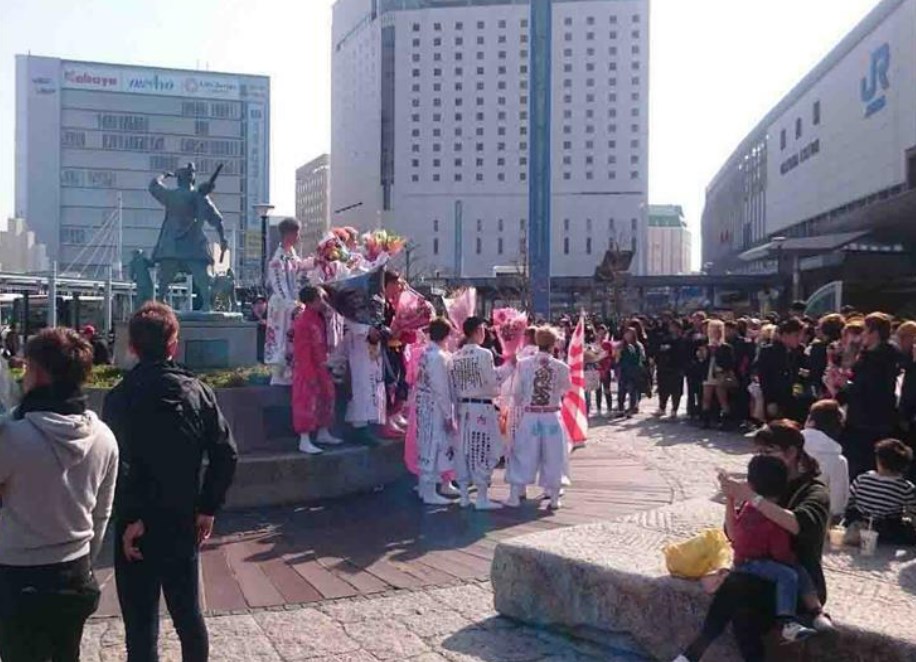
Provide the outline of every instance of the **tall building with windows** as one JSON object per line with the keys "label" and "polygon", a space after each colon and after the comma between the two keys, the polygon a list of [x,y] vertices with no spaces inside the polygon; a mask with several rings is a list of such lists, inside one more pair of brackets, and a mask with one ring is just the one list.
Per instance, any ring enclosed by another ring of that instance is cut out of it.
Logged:
{"label": "tall building with windows", "polygon": [[260,273],[260,222],[251,206],[269,198],[269,81],[267,77],[72,61],[20,54],[16,59],[16,215],[27,219],[39,242],[47,246],[49,257],[61,268],[99,277],[120,257],[125,265],[136,248],[150,253],[156,244],[164,216],[162,208],[147,191],[152,176],[195,162],[199,184],[223,164],[213,197],[223,216],[234,268],[243,280],[256,280]]}
{"label": "tall building with windows", "polygon": [[780,100],[737,146],[707,187],[702,223],[703,262],[714,273],[782,273],[792,299],[802,299],[829,283],[874,284],[867,306],[877,306],[881,296],[894,290],[912,295],[911,288],[891,286],[891,277],[913,278],[916,255],[916,66],[916,0],[881,0],[785,97]]}
{"label": "tall building with windows", "polygon": [[687,227],[682,207],[678,205],[650,205],[648,225],[648,262],[647,275],[679,275],[691,273],[691,235]]}
{"label": "tall building with windows", "polygon": [[[331,224],[348,223],[365,228],[383,225],[411,238],[426,269],[459,278],[492,278],[496,269],[525,263],[532,229],[529,222],[529,182],[533,175],[531,159],[535,140],[549,141],[550,221],[550,276],[591,276],[612,242],[636,250],[633,272],[645,273],[647,261],[648,58],[649,0],[552,0],[546,52],[534,53],[529,2],[516,0],[469,0],[446,3],[429,0],[337,0],[333,20],[331,210]],[[531,125],[534,56],[546,63],[550,101],[542,127]]]}
{"label": "tall building with windows", "polygon": [[301,243],[303,254],[309,254],[313,252],[317,244],[329,228],[329,155],[322,155],[300,167],[296,171],[296,181],[295,202],[296,216],[302,226]]}

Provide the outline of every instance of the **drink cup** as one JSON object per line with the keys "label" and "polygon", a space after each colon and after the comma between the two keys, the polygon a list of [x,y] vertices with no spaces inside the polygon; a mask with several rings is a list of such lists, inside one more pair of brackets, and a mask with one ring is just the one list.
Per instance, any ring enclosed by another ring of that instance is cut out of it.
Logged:
{"label": "drink cup", "polygon": [[833,526],[829,531],[829,541],[832,550],[837,551],[841,550],[844,545],[844,539],[846,531],[843,526]]}
{"label": "drink cup", "polygon": [[876,551],[878,539],[878,532],[872,529],[863,529],[860,533],[860,551],[862,556],[873,556]]}

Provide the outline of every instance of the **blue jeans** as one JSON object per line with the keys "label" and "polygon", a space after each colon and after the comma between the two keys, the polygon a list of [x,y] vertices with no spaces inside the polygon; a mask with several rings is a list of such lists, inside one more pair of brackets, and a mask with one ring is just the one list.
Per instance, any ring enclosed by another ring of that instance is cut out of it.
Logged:
{"label": "blue jeans", "polygon": [[806,571],[799,565],[790,566],[776,561],[764,559],[746,561],[735,567],[735,571],[753,575],[776,584],[776,616],[781,617],[791,617],[796,615],[799,596],[808,595],[815,592],[812,580]]}

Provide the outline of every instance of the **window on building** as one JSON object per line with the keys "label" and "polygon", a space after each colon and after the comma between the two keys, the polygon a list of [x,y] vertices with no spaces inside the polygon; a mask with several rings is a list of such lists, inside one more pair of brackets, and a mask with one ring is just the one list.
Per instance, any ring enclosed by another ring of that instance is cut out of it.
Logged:
{"label": "window on building", "polygon": [[420,151],[420,145],[418,144],[413,144],[412,147],[412,152],[417,153],[421,152]]}
{"label": "window on building", "polygon": [[572,57],[573,52],[571,48],[565,48],[564,51],[564,57]]}
{"label": "window on building", "polygon": [[433,182],[439,182],[440,180],[440,174],[436,173],[434,173],[432,177]]}
{"label": "window on building", "polygon": [[505,181],[505,173],[501,172],[497,174],[497,180],[503,182],[501,181]]}
{"label": "window on building", "polygon": [[797,118],[795,124],[795,138],[798,139],[802,137],[803,130],[802,122],[802,118]]}
{"label": "window on building", "polygon": [[499,20],[498,25],[499,28],[502,29],[506,29],[507,25],[507,21],[505,20]]}
{"label": "window on building", "polygon": [[420,39],[415,38],[415,39],[412,40],[412,44],[414,48],[416,48],[420,46]]}
{"label": "window on building", "polygon": [[564,237],[564,254],[568,255],[570,251],[570,241],[569,237]]}
{"label": "window on building", "polygon": [[567,150],[572,149],[572,145],[571,141],[564,141],[563,145],[563,149]]}
{"label": "window on building", "polygon": [[479,236],[476,239],[476,254],[480,255],[482,252],[482,240]]}
{"label": "window on building", "polygon": [[592,238],[590,237],[586,237],[586,254],[591,255],[592,253]]}
{"label": "window on building", "polygon": [[821,103],[819,100],[814,102],[813,107],[813,125],[818,126],[821,120]]}
{"label": "window on building", "polygon": [[479,29],[481,30],[485,28],[485,22],[483,21],[478,21],[477,24],[477,29]]}
{"label": "window on building", "polygon": [[525,181],[527,180],[527,176],[525,172],[521,172],[519,176],[520,181]]}
{"label": "window on building", "polygon": [[441,23],[437,23],[439,22],[435,23],[434,24],[434,31],[441,31],[442,28]]}
{"label": "window on building", "polygon": [[564,181],[567,181],[571,180],[571,173],[567,171],[566,171],[563,173],[563,177]]}
{"label": "window on building", "polygon": [[433,249],[433,254],[438,256],[439,252],[439,240],[438,238],[434,238],[432,243]]}
{"label": "window on building", "polygon": [[433,230],[434,232],[438,232],[439,230],[439,221],[438,219],[434,219],[433,224]]}
{"label": "window on building", "polygon": [[436,47],[441,47],[442,43],[442,41],[441,37],[435,37],[433,41],[433,45]]}
{"label": "window on building", "polygon": [[502,255],[503,253],[504,241],[502,237],[497,238],[497,254]]}
{"label": "window on building", "polygon": [[415,32],[419,32],[420,30],[420,24],[417,23],[413,23],[412,26],[412,30]]}
{"label": "window on building", "polygon": [[417,168],[418,168],[420,164],[419,159],[412,159],[412,167]]}
{"label": "window on building", "polygon": [[411,181],[414,182],[419,182],[419,175],[417,174],[413,174],[411,177]]}
{"label": "window on building", "polygon": [[639,178],[639,173],[636,171],[631,171],[630,174],[630,178],[631,180],[635,180]]}
{"label": "window on building", "polygon": [[420,135],[420,129],[413,129],[412,132],[412,137],[419,137]]}
{"label": "window on building", "polygon": [[631,35],[633,39],[639,39],[640,37],[640,32],[637,30],[633,30],[635,31],[632,31]]}
{"label": "window on building", "polygon": [[463,22],[456,22],[455,25],[455,30],[463,30]]}
{"label": "window on building", "polygon": [[463,179],[463,177],[461,173],[455,173],[454,177],[454,181],[457,182],[461,182]]}

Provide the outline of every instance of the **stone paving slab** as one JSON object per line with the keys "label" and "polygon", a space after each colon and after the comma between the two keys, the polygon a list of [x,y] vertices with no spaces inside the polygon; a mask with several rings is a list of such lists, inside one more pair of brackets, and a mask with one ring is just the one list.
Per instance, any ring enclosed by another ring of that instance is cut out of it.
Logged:
{"label": "stone paving slab", "polygon": [[[218,662],[376,662],[408,660],[418,662],[648,662],[632,645],[600,645],[517,624],[499,617],[493,609],[493,595],[488,583],[474,583],[458,587],[404,592],[391,596],[351,599],[322,603],[306,608],[293,607],[247,614],[212,617],[208,619],[211,643],[211,660]],[[83,640],[82,659],[86,662],[106,662],[125,659],[123,627],[118,619],[99,619],[88,624]],[[181,658],[178,639],[168,620],[164,619],[160,645],[161,661],[179,662]]]}

